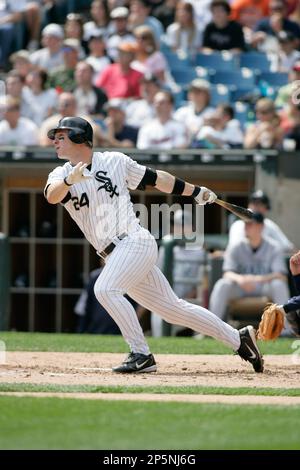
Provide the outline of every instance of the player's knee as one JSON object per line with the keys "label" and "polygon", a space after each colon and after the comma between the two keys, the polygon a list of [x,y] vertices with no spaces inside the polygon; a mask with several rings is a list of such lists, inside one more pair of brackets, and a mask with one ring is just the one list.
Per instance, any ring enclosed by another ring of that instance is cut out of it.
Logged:
{"label": "player's knee", "polygon": [[112,298],[121,295],[123,295],[123,293],[116,289],[114,289],[101,285],[101,283],[96,282],[94,288],[94,292],[97,299],[103,306],[106,306],[110,304]]}

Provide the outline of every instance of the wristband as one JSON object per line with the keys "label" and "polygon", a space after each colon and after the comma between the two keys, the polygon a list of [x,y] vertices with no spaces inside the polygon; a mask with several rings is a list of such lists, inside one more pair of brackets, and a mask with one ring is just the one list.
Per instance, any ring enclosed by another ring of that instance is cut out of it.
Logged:
{"label": "wristband", "polygon": [[197,186],[196,185],[192,194],[192,197],[195,197],[193,198],[197,197],[201,190],[201,187]]}
{"label": "wristband", "polygon": [[176,177],[175,176],[175,180],[173,189],[171,193],[171,194],[178,195],[182,195],[185,189],[185,181],[182,180]]}

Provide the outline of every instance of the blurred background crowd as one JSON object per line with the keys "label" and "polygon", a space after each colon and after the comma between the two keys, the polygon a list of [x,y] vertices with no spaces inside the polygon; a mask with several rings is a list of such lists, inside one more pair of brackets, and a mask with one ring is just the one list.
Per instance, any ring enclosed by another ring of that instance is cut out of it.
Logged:
{"label": "blurred background crowd", "polygon": [[300,148],[300,114],[298,82],[300,78],[300,0],[93,0],[6,0],[0,2],[0,77],[2,81],[0,103],[0,145],[33,145],[50,146],[46,131],[55,126],[60,117],[78,115],[86,118],[93,124],[96,146],[148,149],[201,148],[255,148],[295,150]]}

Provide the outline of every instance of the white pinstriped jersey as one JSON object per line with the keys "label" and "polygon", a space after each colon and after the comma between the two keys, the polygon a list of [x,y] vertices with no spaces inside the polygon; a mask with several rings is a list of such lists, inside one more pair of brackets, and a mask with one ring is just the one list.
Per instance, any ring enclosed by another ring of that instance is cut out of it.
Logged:
{"label": "white pinstriped jersey", "polygon": [[[139,221],[134,212],[128,189],[136,189],[145,174],[146,167],[139,164],[124,154],[117,152],[94,152],[91,165],[83,172],[93,176],[71,186],[69,192],[62,203],[84,234],[87,239],[99,253],[112,241],[113,237],[126,233],[131,233],[139,227]],[[61,181],[68,176],[73,166],[68,162],[61,166],[57,167],[49,174],[46,186],[56,181]]]}

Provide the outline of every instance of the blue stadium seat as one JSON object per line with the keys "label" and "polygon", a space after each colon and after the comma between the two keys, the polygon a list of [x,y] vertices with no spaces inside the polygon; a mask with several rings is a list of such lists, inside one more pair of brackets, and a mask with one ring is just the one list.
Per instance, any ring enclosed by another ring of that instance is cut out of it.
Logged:
{"label": "blue stadium seat", "polygon": [[179,56],[175,53],[169,50],[168,52],[163,52],[164,55],[168,63],[170,70],[176,69],[185,68],[190,66],[190,61],[188,57],[181,57]]}
{"label": "blue stadium seat", "polygon": [[200,66],[214,71],[230,71],[238,69],[238,63],[236,58],[229,52],[212,52],[214,53],[207,54],[201,53],[196,55],[195,64],[196,66]]}
{"label": "blue stadium seat", "polygon": [[245,52],[247,53],[242,53],[240,56],[240,67],[246,67],[252,70],[258,70],[262,72],[270,72],[271,63],[266,54],[261,53],[257,52]]}
{"label": "blue stadium seat", "polygon": [[214,107],[222,103],[227,103],[231,101],[231,94],[228,88],[224,85],[218,84],[220,85],[212,85],[211,88],[210,95],[211,93],[211,98],[210,105]]}
{"label": "blue stadium seat", "polygon": [[172,69],[171,73],[175,81],[178,85],[183,86],[188,85],[191,81],[199,76],[197,73],[196,69],[192,67],[187,67],[185,68],[180,68]]}
{"label": "blue stadium seat", "polygon": [[242,68],[238,71],[227,71],[217,72],[211,76],[211,82],[215,84],[224,84],[233,88],[250,89],[255,86],[255,78],[254,74],[250,69],[246,68]]}
{"label": "blue stadium seat", "polygon": [[257,79],[259,84],[261,81],[265,82],[271,86],[278,87],[280,87],[288,84],[288,73],[282,72],[278,72],[274,73],[270,72],[262,72],[262,73],[258,75]]}
{"label": "blue stadium seat", "polygon": [[250,109],[250,106],[247,104],[240,102],[235,102],[234,105],[235,119],[239,120],[243,129],[246,125],[248,121],[248,117]]}

